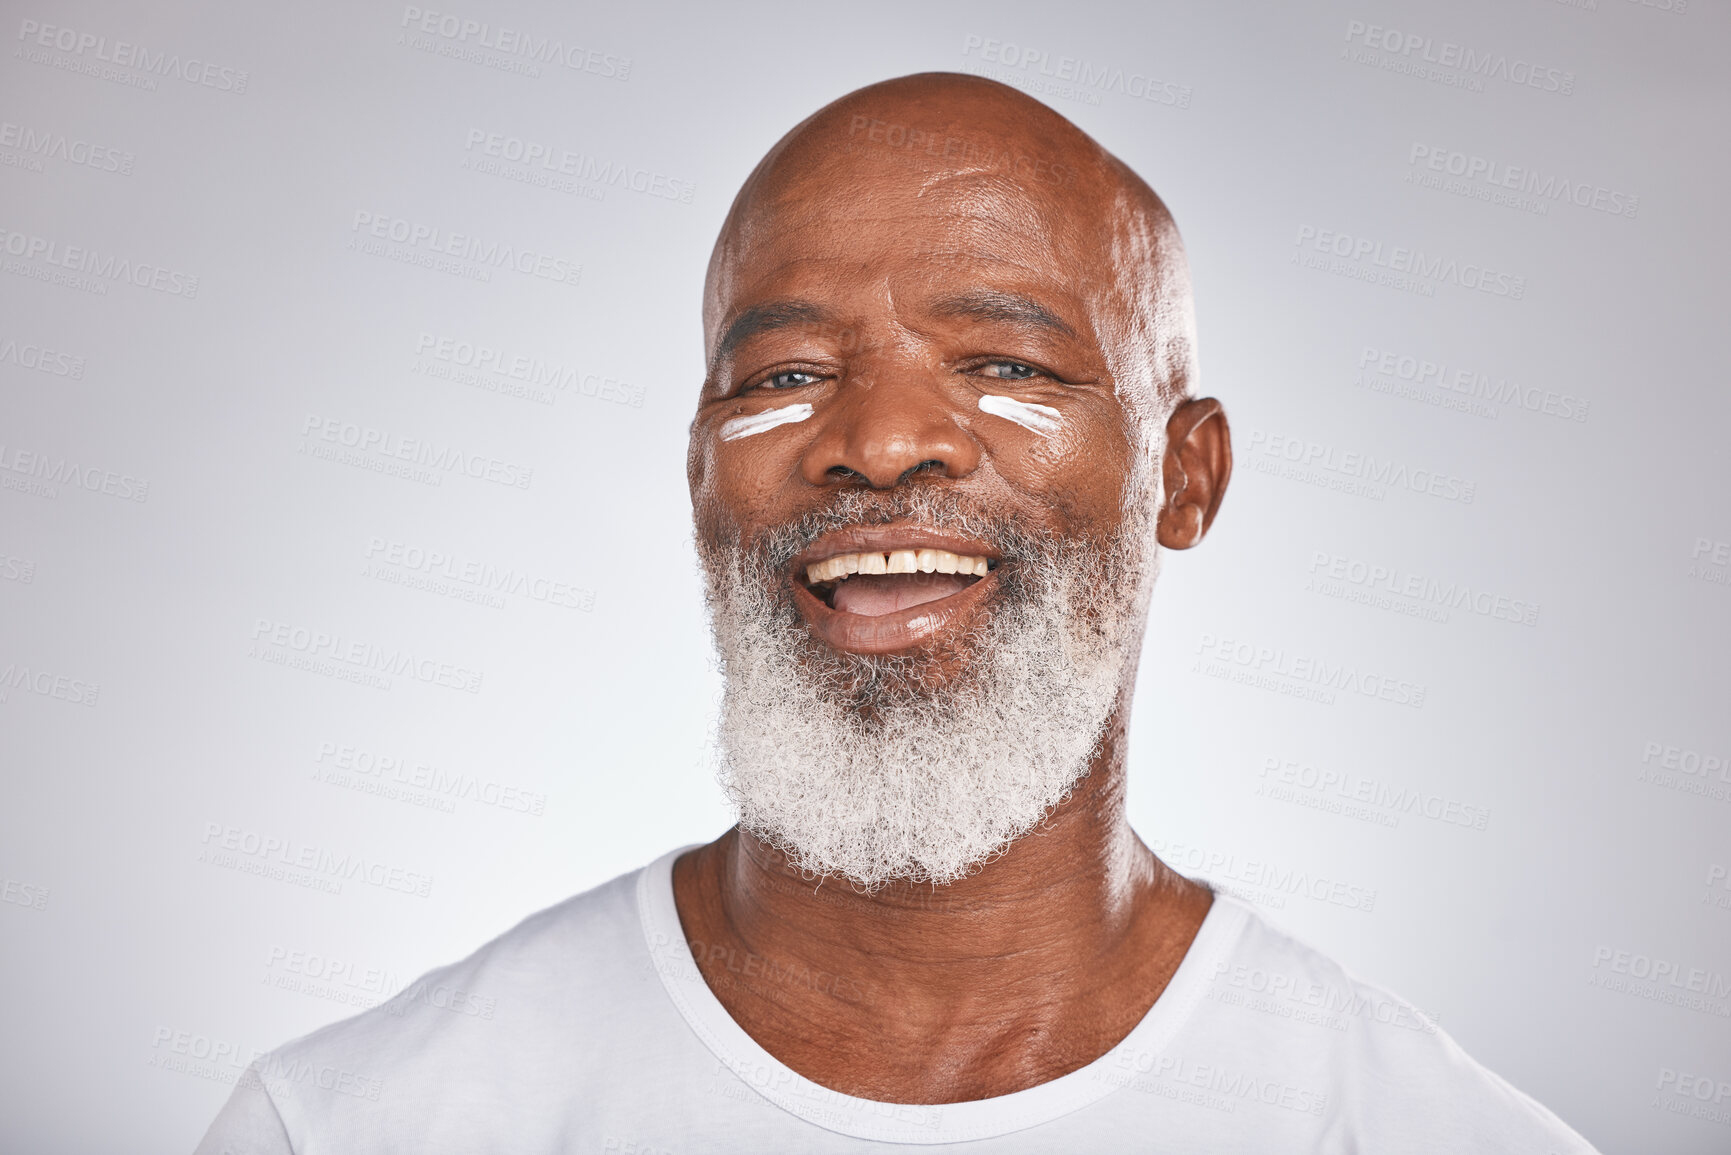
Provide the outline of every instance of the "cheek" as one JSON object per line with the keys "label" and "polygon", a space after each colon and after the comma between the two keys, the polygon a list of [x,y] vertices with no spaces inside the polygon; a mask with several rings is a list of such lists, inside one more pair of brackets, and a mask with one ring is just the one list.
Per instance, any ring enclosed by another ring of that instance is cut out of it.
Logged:
{"label": "cheek", "polygon": [[687,476],[689,493],[694,505],[698,503],[712,470],[709,440],[699,423],[694,423],[688,440],[687,457]]}
{"label": "cheek", "polygon": [[695,464],[691,497],[699,518],[719,518],[731,524],[748,524],[774,517],[788,479],[797,465],[799,445],[786,445],[798,439],[774,436],[723,441],[714,426],[694,435],[690,457]]}
{"label": "cheek", "polygon": [[738,495],[732,492],[732,482],[737,476],[737,461],[730,460],[743,455],[724,452],[727,447],[719,444],[713,422],[699,424],[693,431],[688,452],[688,470],[693,511],[700,525],[719,526],[737,523]]}
{"label": "cheek", "polygon": [[1090,406],[1072,406],[1066,411],[1062,427],[1049,436],[997,434],[989,447],[996,470],[1010,486],[1046,505],[1066,510],[1073,516],[1098,524],[1114,521],[1121,515],[1121,503],[1127,477],[1134,466],[1132,449],[1119,413],[1096,413]]}

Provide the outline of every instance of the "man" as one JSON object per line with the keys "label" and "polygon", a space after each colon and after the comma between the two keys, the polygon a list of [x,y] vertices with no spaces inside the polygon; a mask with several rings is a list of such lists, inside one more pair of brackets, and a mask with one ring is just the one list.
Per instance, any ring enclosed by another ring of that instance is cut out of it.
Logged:
{"label": "man", "polygon": [[[385,1006],[292,1043],[257,1063],[199,1149],[208,1152],[845,1152],[937,1143],[992,1152],[1590,1151],[1564,1124],[1468,1058],[1424,1016],[1266,926],[1250,909],[1174,873],[1142,844],[1125,819],[1125,734],[1158,547],[1188,549],[1204,537],[1232,469],[1227,422],[1218,402],[1194,398],[1194,340],[1183,251],[1166,208],[1141,180],[1058,114],[1006,87],[972,77],[930,73],[867,87],[819,111],[775,146],[742,188],[715,247],[703,300],[708,369],[691,432],[688,471],[714,634],[726,681],[717,734],[720,777],[740,816],[728,834],[540,913],[461,963],[434,972]],[[1234,995],[1250,974],[1297,996],[1276,1006]]]}

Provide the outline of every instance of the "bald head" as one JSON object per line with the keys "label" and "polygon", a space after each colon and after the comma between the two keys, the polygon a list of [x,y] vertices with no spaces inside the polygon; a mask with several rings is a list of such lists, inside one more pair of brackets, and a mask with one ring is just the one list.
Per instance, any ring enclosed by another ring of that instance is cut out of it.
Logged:
{"label": "bald head", "polygon": [[[751,294],[746,279],[802,259],[800,248],[815,232],[838,223],[861,238],[860,264],[870,258],[864,234],[879,222],[895,229],[906,252],[934,266],[964,261],[1017,266],[1064,283],[1074,294],[1110,366],[1121,401],[1150,432],[1192,388],[1195,376],[1193,319],[1183,249],[1170,214],[1148,184],[1076,126],[1043,104],[1003,84],[958,73],[925,73],[882,82],[845,95],[796,126],[771,149],[741,187],[717,241],[709,267],[704,302],[706,349],[711,365],[741,334],[738,301]],[[745,316],[746,329],[765,319]],[[930,228],[908,227],[923,218]]]}

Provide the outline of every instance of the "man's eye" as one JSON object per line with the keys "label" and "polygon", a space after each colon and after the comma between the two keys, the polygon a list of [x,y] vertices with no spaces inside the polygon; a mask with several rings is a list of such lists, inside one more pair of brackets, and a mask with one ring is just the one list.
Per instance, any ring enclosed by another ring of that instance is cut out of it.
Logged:
{"label": "man's eye", "polygon": [[802,371],[786,371],[772,375],[760,384],[773,389],[784,389],[798,387],[813,383],[819,379],[815,374]]}
{"label": "man's eye", "polygon": [[1039,371],[1027,364],[1010,361],[991,362],[981,368],[987,376],[1008,380],[1023,380],[1038,375]]}

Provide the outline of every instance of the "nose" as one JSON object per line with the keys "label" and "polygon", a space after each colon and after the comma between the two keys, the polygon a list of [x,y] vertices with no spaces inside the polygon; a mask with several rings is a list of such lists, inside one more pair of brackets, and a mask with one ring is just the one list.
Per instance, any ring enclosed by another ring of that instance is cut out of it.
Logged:
{"label": "nose", "polygon": [[956,422],[954,409],[941,388],[918,373],[904,372],[868,380],[848,380],[827,408],[822,429],[809,445],[800,466],[803,478],[813,486],[861,479],[873,488],[889,489],[915,471],[931,470],[953,480],[968,476],[980,465],[980,445]]}

